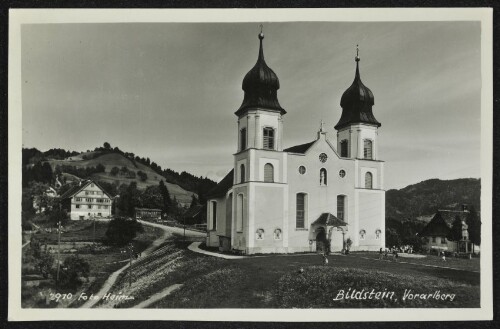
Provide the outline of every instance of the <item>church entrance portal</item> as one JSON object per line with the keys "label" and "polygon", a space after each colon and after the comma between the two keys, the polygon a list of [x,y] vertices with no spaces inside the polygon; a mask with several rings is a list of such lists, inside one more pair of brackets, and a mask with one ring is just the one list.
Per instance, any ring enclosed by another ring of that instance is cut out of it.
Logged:
{"label": "church entrance portal", "polygon": [[319,252],[325,252],[327,247],[328,242],[327,239],[326,234],[326,230],[322,227],[318,227],[316,230],[317,234],[316,235],[316,251]]}

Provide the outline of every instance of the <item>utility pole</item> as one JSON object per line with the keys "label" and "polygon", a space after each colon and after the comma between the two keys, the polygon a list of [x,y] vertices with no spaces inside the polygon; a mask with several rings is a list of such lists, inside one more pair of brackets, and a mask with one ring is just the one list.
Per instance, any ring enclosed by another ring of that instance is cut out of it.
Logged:
{"label": "utility pole", "polygon": [[184,224],[183,227],[184,225],[184,235],[183,240],[185,241],[183,241],[185,244],[186,240],[186,229],[185,216],[183,216],[183,220]]}
{"label": "utility pole", "polygon": [[56,282],[56,286],[58,286],[59,281],[60,263],[60,244],[61,226],[61,222],[59,219],[58,226],[58,243],[57,260],[57,269]]}
{"label": "utility pole", "polygon": [[129,287],[131,287],[132,283],[132,264],[133,248],[133,244],[130,242],[128,246],[129,254]]}

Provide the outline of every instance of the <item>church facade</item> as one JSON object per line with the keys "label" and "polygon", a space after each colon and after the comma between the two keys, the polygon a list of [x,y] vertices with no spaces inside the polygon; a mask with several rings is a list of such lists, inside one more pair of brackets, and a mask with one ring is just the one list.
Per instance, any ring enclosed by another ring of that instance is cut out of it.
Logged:
{"label": "church facade", "polygon": [[335,127],[337,133],[335,142],[331,141],[322,124],[314,141],[284,149],[283,136],[285,111],[278,102],[277,92],[280,87],[278,77],[264,60],[263,45],[264,34],[259,34],[260,46],[256,64],[243,79],[244,101],[236,112],[238,139],[233,168],[209,194],[207,204],[207,246],[244,254],[311,252],[322,250],[340,251],[344,249],[377,251],[385,246],[385,212],[384,163],[378,156],[378,129],[381,125],[375,118],[372,112],[374,101],[373,93],[361,82],[359,67],[360,56],[355,56],[356,66],[354,81],[341,98],[342,115]]}

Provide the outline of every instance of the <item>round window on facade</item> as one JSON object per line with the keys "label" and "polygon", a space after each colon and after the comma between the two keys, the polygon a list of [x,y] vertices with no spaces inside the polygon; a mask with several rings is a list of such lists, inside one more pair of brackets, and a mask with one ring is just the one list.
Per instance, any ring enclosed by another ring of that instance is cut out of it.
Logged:
{"label": "round window on facade", "polygon": [[339,172],[339,176],[342,178],[344,178],[346,174],[345,170],[340,170]]}
{"label": "round window on facade", "polygon": [[299,169],[299,173],[302,175],[306,173],[306,169],[305,166],[300,166]]}

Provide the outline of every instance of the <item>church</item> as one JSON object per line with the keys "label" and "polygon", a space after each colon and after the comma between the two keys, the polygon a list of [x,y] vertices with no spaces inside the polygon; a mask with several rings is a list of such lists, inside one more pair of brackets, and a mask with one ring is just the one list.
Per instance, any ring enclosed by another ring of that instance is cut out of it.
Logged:
{"label": "church", "polygon": [[237,147],[235,151],[233,168],[209,194],[207,201],[207,246],[242,254],[316,252],[328,249],[335,253],[344,249],[375,251],[385,247],[385,212],[384,163],[378,156],[378,130],[381,125],[373,115],[374,97],[370,89],[362,83],[359,68],[360,56],[356,53],[354,81],[341,97],[342,114],[335,128],[337,132],[335,142],[325,133],[322,122],[316,140],[284,149],[283,135],[285,110],[280,105],[277,95],[280,84],[277,75],[264,61],[263,42],[264,36],[262,32],[258,36],[260,44],[257,62],[243,79],[244,100],[235,113],[237,117]]}

